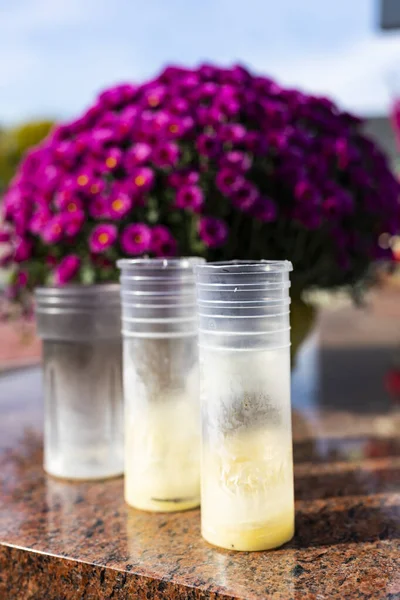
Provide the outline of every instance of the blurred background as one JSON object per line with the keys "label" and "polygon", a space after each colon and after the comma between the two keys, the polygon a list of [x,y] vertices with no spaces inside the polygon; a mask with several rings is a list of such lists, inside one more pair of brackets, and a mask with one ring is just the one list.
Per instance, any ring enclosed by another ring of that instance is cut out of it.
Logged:
{"label": "blurred background", "polygon": [[[101,90],[121,82],[142,82],[154,76],[167,64],[184,62],[185,66],[197,66],[201,61],[227,65],[239,62],[253,71],[268,75],[283,85],[330,98],[342,108],[360,115],[366,120],[365,129],[386,153],[394,170],[400,170],[400,158],[391,121],[391,112],[400,88],[400,7],[397,1],[362,0],[322,2],[318,0],[247,0],[204,0],[196,3],[183,0],[140,2],[133,0],[116,0],[112,3],[101,0],[0,0],[0,52],[3,58],[0,64],[0,199],[26,150],[46,136],[53,124],[76,118],[88,108]],[[383,271],[378,284],[365,300],[366,308],[356,308],[350,299],[339,294],[316,294],[314,299],[319,308],[312,332],[304,344],[296,364],[295,380],[297,390],[302,390],[304,402],[312,402],[312,389],[324,384],[326,403],[336,404],[351,393],[362,405],[367,387],[371,401],[388,405],[398,401],[400,384],[398,348],[400,341],[400,279],[394,265],[389,274]],[[0,324],[0,371],[39,362],[40,346],[35,336],[33,324],[18,322]],[[0,270],[0,288],[4,290],[8,270]],[[390,242],[397,248],[398,238]]]}

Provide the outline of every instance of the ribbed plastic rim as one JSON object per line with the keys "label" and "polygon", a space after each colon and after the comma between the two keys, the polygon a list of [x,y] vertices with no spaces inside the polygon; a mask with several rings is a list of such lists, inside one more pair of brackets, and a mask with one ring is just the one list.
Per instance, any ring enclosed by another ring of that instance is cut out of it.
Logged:
{"label": "ribbed plastic rim", "polygon": [[276,261],[264,260],[256,261],[236,260],[234,261],[225,261],[196,265],[195,270],[197,277],[201,277],[202,275],[206,275],[226,272],[227,273],[245,274],[252,273],[282,273],[291,272],[293,269],[292,263],[286,260],[282,261]]}
{"label": "ribbed plastic rim", "polygon": [[160,271],[173,270],[182,271],[180,270],[192,269],[204,262],[204,259],[199,257],[182,257],[178,258],[168,258],[152,259],[148,258],[132,259],[121,259],[116,262],[117,266],[122,270],[130,268],[134,268],[139,270],[142,268],[159,269]]}
{"label": "ribbed plastic rim", "polygon": [[282,282],[265,282],[265,283],[261,281],[257,283],[242,283],[241,281],[237,283],[212,283],[210,282],[204,283],[200,281],[197,281],[196,287],[200,294],[202,289],[210,291],[218,291],[229,292],[233,288],[237,288],[242,291],[248,291],[251,286],[255,291],[259,290],[268,289],[286,289],[291,287],[290,280]]}
{"label": "ribbed plastic rim", "polygon": [[273,351],[287,349],[291,348],[291,343],[278,346],[263,346],[248,348],[241,348],[226,346],[216,346],[200,343],[199,344],[199,348],[220,352],[260,352]]}
{"label": "ribbed plastic rim", "polygon": [[203,333],[207,335],[225,337],[223,336],[231,337],[235,336],[239,337],[246,336],[246,337],[253,336],[255,337],[263,335],[274,335],[280,333],[284,333],[290,331],[291,327],[286,328],[278,329],[270,331],[253,331],[249,332],[233,331],[226,331],[208,330],[199,328],[199,333]]}
{"label": "ribbed plastic rim", "polygon": [[146,323],[163,324],[176,323],[195,322],[197,321],[196,317],[186,317],[154,318],[146,318],[126,317],[122,316],[122,323],[130,324],[133,323]]}
{"label": "ribbed plastic rim", "polygon": [[197,330],[191,330],[183,332],[135,332],[129,331],[122,329],[121,333],[122,333],[123,338],[130,338],[153,339],[173,339],[191,337],[197,337]]}
{"label": "ribbed plastic rim", "polygon": [[120,309],[120,284],[74,285],[76,284],[59,287],[43,287],[35,289],[36,312],[50,311],[54,311],[58,310],[62,312],[70,310],[83,311],[93,308],[98,309],[109,309],[111,308]]}
{"label": "ribbed plastic rim", "polygon": [[266,318],[273,318],[290,315],[290,311],[285,311],[287,312],[278,313],[263,315],[236,315],[214,314],[206,314],[198,312],[198,316],[203,318],[220,319],[258,319],[262,320]]}
{"label": "ribbed plastic rim", "polygon": [[116,282],[115,284],[94,284],[90,285],[78,284],[69,284],[58,287],[57,286],[41,287],[36,288],[35,293],[36,297],[40,299],[50,296],[68,297],[80,295],[85,295],[89,296],[94,295],[98,295],[100,291],[103,294],[118,294],[121,286]]}

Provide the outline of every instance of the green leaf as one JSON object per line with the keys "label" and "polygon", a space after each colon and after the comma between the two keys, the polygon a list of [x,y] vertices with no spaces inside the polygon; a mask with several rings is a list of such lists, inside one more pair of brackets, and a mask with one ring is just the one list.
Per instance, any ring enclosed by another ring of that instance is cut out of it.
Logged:
{"label": "green leaf", "polygon": [[96,275],[95,271],[91,265],[87,264],[81,268],[81,279],[82,283],[86,285],[90,285],[94,283],[96,279]]}

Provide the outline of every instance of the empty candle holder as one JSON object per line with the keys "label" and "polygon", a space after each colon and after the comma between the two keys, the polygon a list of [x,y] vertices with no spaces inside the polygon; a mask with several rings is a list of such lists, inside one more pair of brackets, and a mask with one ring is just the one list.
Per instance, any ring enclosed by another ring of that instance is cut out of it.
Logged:
{"label": "empty candle holder", "polygon": [[123,471],[123,413],[121,328],[119,286],[115,284],[105,284],[92,286],[70,285],[58,288],[37,288],[36,293],[36,315],[39,334],[43,341],[43,364],[45,411],[44,444],[44,469],[53,476],[70,479],[99,479],[121,475]]}

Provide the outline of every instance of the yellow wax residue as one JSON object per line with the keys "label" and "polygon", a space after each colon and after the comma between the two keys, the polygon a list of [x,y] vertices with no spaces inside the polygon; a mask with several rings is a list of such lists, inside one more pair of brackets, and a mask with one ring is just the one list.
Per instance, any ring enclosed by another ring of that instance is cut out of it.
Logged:
{"label": "yellow wax residue", "polygon": [[130,506],[144,510],[168,512],[191,509],[200,504],[200,468],[199,448],[200,442],[198,409],[185,398],[176,398],[149,405],[142,411],[127,419],[126,436],[125,499]]}
{"label": "yellow wax residue", "polygon": [[206,443],[203,450],[202,479],[202,536],[211,543],[224,548],[246,551],[266,550],[280,546],[292,538],[294,531],[294,508],[291,439],[290,431],[261,429],[230,434],[212,444]]}
{"label": "yellow wax residue", "polygon": [[279,547],[291,539],[294,534],[294,509],[293,509],[274,517],[270,522],[267,521],[263,524],[257,527],[246,529],[239,527],[229,527],[216,525],[213,529],[209,529],[206,525],[202,525],[202,535],[209,543],[226,549],[242,551],[258,551],[267,550]]}

